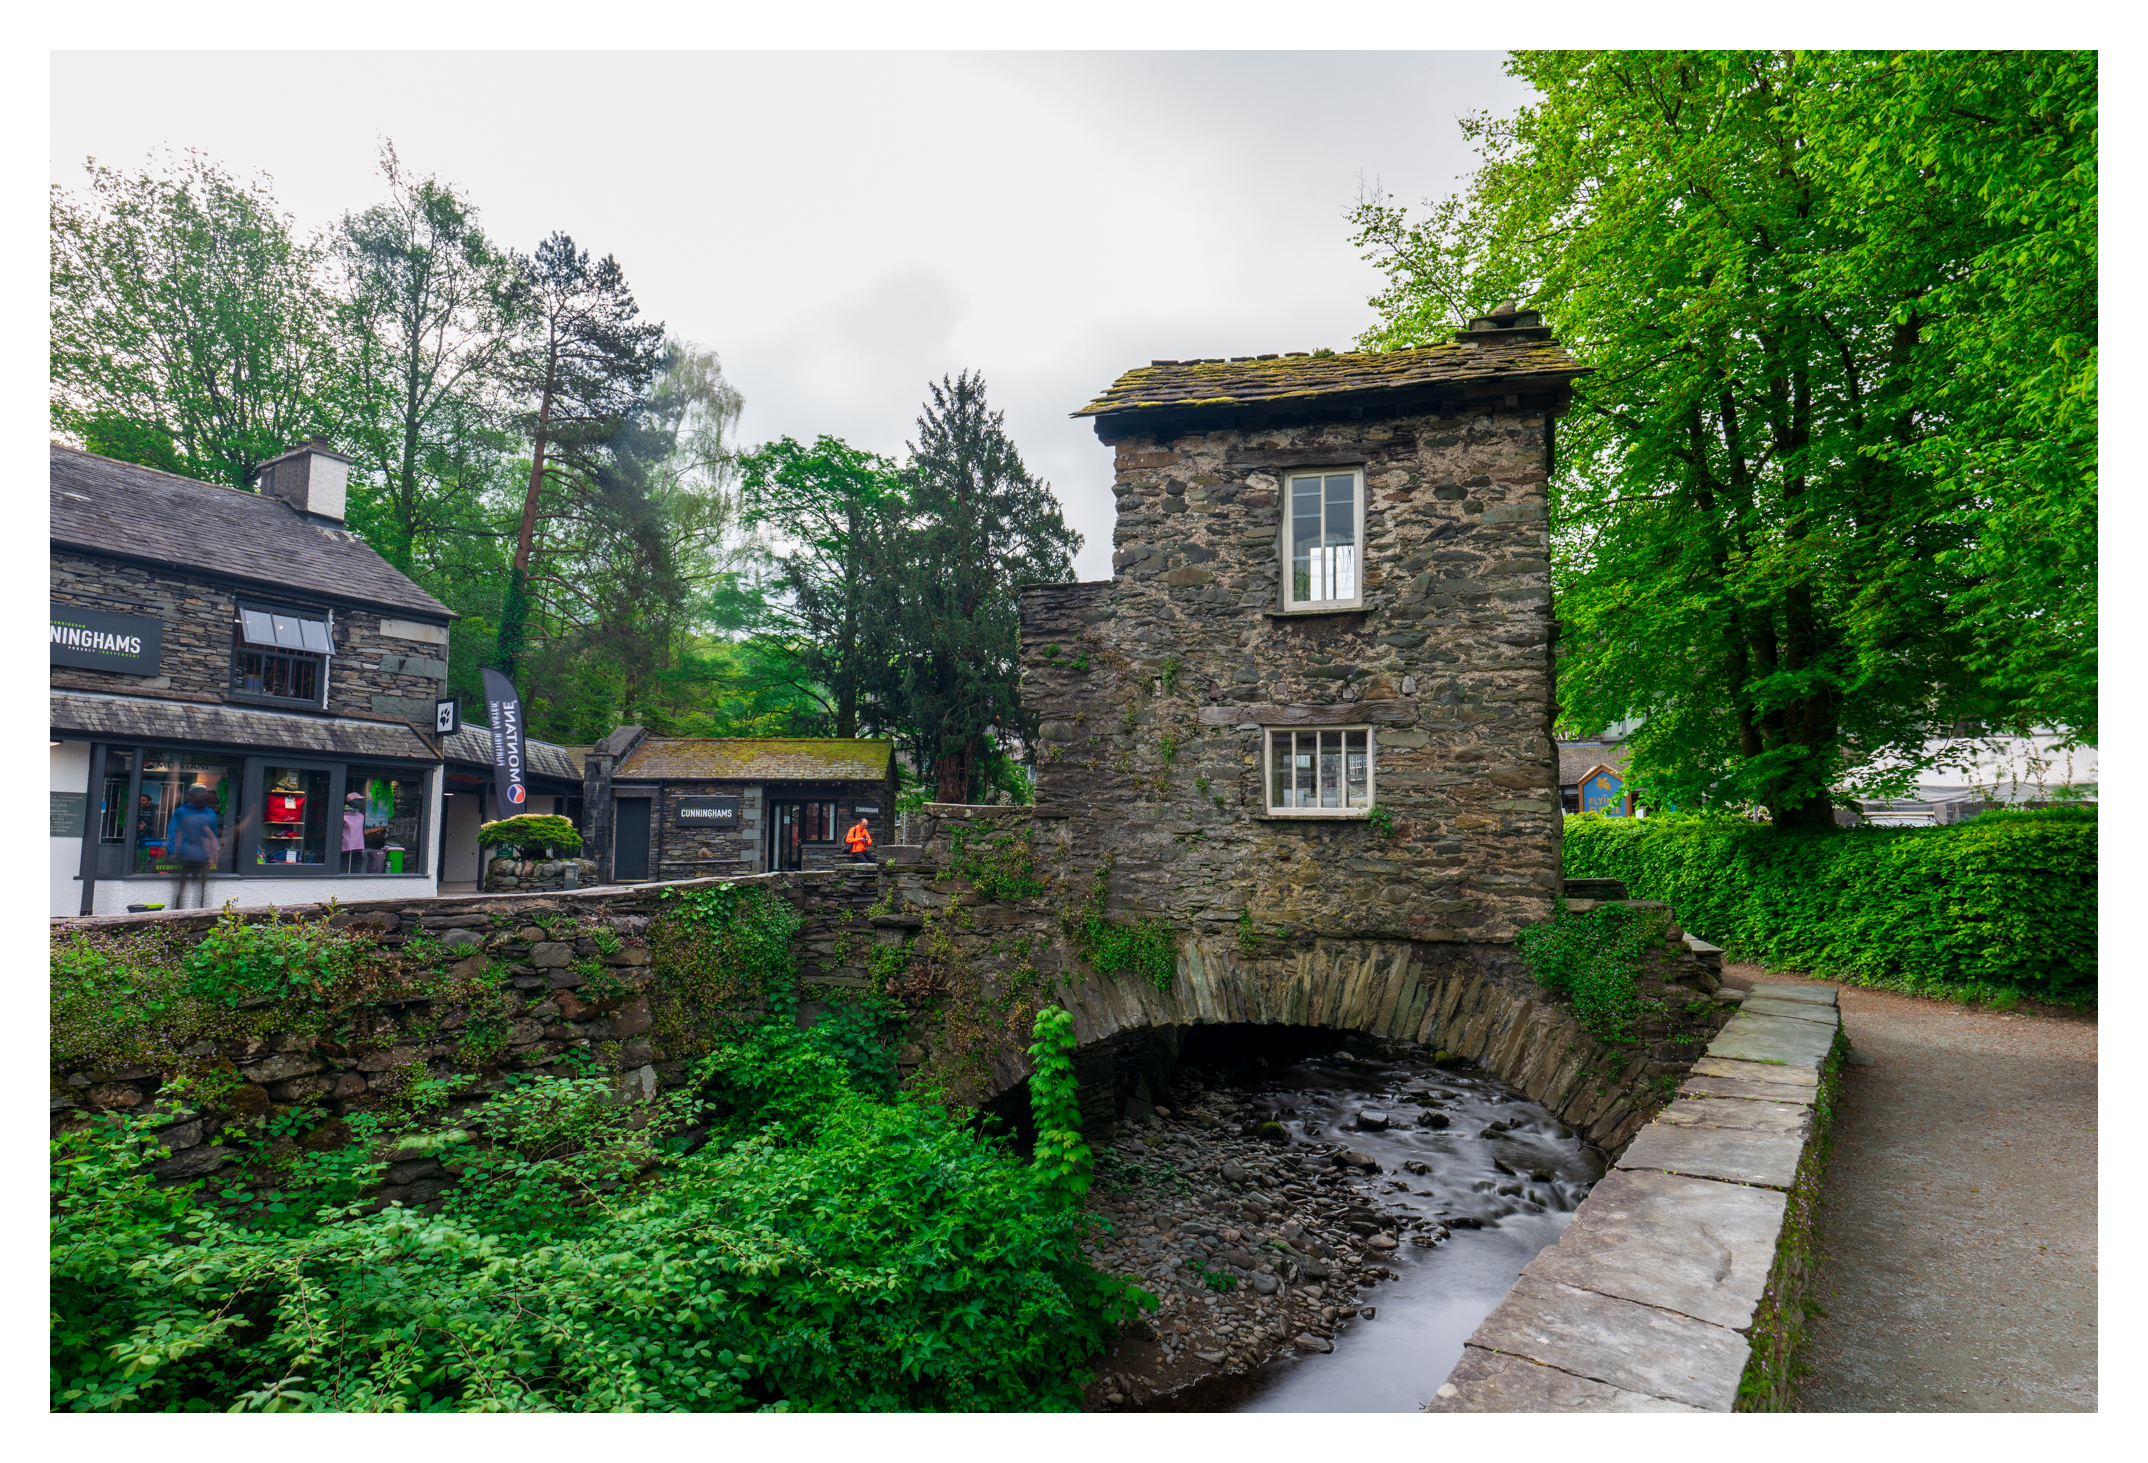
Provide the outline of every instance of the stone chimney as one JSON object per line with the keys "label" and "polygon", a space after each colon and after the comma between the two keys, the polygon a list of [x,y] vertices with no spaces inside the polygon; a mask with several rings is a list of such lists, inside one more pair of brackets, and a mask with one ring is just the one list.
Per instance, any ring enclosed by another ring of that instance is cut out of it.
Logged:
{"label": "stone chimney", "polygon": [[303,513],[341,525],[345,522],[348,468],[352,458],[334,451],[323,438],[310,438],[290,451],[267,462],[256,471],[255,486],[260,494],[280,499]]}
{"label": "stone chimney", "polygon": [[1532,309],[1520,309],[1515,301],[1506,301],[1495,307],[1489,315],[1473,318],[1466,329],[1457,332],[1455,338],[1458,343],[1473,344],[1531,341],[1548,341],[1551,337],[1551,330],[1542,324],[1539,312]]}

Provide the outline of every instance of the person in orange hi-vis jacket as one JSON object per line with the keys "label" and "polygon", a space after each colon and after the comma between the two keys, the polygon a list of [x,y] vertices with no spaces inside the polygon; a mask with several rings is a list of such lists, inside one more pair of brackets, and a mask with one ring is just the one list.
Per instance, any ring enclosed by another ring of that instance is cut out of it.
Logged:
{"label": "person in orange hi-vis jacket", "polygon": [[846,839],[851,857],[854,862],[871,862],[869,851],[872,846],[872,838],[865,819],[861,816],[846,833]]}

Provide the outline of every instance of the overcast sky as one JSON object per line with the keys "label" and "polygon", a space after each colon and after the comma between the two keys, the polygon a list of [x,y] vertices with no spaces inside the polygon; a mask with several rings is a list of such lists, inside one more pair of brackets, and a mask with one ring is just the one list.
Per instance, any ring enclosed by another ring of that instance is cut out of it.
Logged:
{"label": "overcast sky", "polygon": [[197,147],[239,173],[268,172],[280,202],[308,230],[378,197],[377,138],[392,138],[407,168],[451,181],[478,205],[491,236],[526,251],[554,228],[621,262],[645,315],[718,352],[744,399],[743,442],[825,433],[900,456],[929,381],[966,367],[982,372],[1030,469],[1051,482],[1086,544],[1076,565],[1083,579],[1109,575],[1111,454],[1071,412],[1126,368],[1162,358],[1345,347],[1371,320],[1365,301],[1380,279],[1350,248],[1345,214],[1364,177],[1411,201],[1450,190],[1470,162],[1455,119],[1476,110],[1508,111],[1528,98],[1492,53],[706,54],[701,55],[57,54],[52,73],[52,181],[79,189],[85,156],[131,171],[156,149]]}

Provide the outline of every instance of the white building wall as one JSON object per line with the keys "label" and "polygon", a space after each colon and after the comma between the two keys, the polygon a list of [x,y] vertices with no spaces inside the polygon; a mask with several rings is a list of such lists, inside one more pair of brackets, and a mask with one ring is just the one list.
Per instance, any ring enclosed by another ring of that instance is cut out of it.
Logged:
{"label": "white building wall", "polygon": [[[89,794],[84,823],[84,832],[93,837],[100,813],[94,791],[89,788],[90,745],[86,742],[58,742],[51,745],[51,792]],[[84,839],[80,837],[50,837],[51,895],[50,913],[54,917],[71,917],[80,914],[81,883],[79,878]]]}

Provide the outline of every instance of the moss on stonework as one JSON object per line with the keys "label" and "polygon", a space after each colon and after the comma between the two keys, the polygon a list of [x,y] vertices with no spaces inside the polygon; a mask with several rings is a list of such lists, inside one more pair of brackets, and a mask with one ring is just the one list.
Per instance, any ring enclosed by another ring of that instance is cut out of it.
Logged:
{"label": "moss on stonework", "polygon": [[1807,1372],[1800,1358],[1813,1305],[1805,1293],[1817,1261],[1816,1218],[1822,1181],[1833,1146],[1832,1119],[1840,1072],[1850,1045],[1838,1021],[1835,1043],[1821,1069],[1813,1111],[1813,1133],[1788,1194],[1783,1226],[1768,1281],[1747,1333],[1752,1352],[1738,1389],[1736,1412],[1780,1412],[1790,1410],[1798,1380]]}

